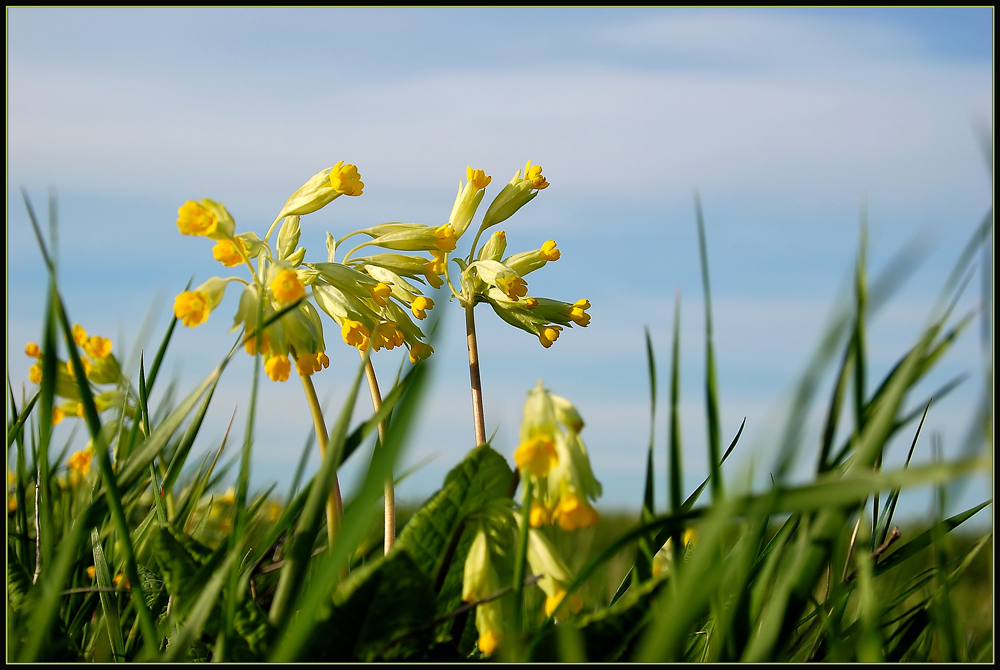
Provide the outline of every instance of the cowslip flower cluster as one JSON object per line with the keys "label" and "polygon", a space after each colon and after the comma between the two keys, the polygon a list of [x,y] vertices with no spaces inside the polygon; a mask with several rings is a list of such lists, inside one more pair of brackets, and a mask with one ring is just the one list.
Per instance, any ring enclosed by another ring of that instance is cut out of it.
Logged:
{"label": "cowslip flower cluster", "polygon": [[[84,373],[99,412],[121,404],[122,394],[118,386],[124,383],[119,362],[112,352],[112,341],[99,335],[89,335],[81,325],[77,324],[72,327],[73,342],[79,349]],[[54,394],[63,401],[53,407],[52,422],[55,426],[67,417],[84,417],[84,412],[75,370],[71,362],[57,358]],[[25,355],[38,361],[29,368],[28,378],[34,384],[41,384],[43,376],[42,365],[43,352],[36,343],[30,342],[25,347]]]}
{"label": "cowslip flower cluster", "polygon": [[445,273],[454,296],[467,306],[486,301],[502,319],[513,326],[536,336],[543,347],[548,348],[557,340],[564,328],[589,325],[591,304],[586,298],[570,303],[531,295],[525,276],[562,257],[555,240],[547,240],[537,249],[506,255],[507,245],[506,230],[495,230],[482,245],[478,245],[483,233],[506,220],[538,195],[539,191],[548,187],[549,183],[542,174],[542,168],[528,162],[523,171],[518,170],[510,182],[503,187],[488,207],[472,243],[469,255],[463,259],[454,259],[461,270],[458,287],[451,283],[447,270],[448,255],[469,227],[492,179],[480,169],[468,168],[466,185],[460,185],[448,224],[454,241],[450,249],[443,246],[432,252],[435,256],[434,269]]}
{"label": "cowslip flower cluster", "polygon": [[520,434],[520,444],[514,454],[515,461],[523,476],[531,477],[537,493],[528,512],[530,525],[537,528],[551,523],[566,531],[592,526],[598,522],[599,515],[588,500],[596,500],[603,490],[593,474],[585,446],[579,434],[585,424],[576,408],[566,399],[548,392],[540,379],[535,388],[528,394]]}
{"label": "cowslip flower cluster", "polygon": [[[235,221],[223,204],[208,200],[186,202],[179,210],[177,223],[180,233],[216,240],[212,256],[228,268],[246,264],[252,279],[213,277],[195,289],[179,293],[174,302],[174,315],[190,328],[205,322],[220,303],[229,284],[235,281],[243,286],[232,330],[242,327],[247,334],[245,349],[249,355],[262,354],[266,374],[274,381],[287,381],[293,362],[298,375],[308,376],[329,366],[320,310],[333,319],[345,343],[363,350],[370,346],[376,350],[405,346],[414,364],[433,353],[413,319],[425,319],[434,302],[406,278],[437,287],[443,282],[426,257],[394,254],[336,262],[337,240],[327,232],[327,261],[305,262],[306,248],[299,246],[301,217],[317,211],[342,195],[360,196],[365,188],[356,166],[341,162],[314,175],[288,198],[263,240],[253,232],[237,233]],[[363,246],[374,245],[396,250],[427,251],[455,248],[448,241],[449,231],[412,224],[389,224],[353,233],[342,239],[365,232],[374,238]],[[277,228],[275,246],[268,241]]]}

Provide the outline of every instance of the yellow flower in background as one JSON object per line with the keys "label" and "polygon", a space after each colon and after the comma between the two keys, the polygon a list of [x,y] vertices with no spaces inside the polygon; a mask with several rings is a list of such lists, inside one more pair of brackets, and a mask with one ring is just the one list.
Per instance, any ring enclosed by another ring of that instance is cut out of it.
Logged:
{"label": "yellow flower in background", "polygon": [[59,424],[65,417],[65,412],[61,408],[57,407],[53,407],[52,412],[52,425],[54,426]]}
{"label": "yellow flower in background", "polygon": [[92,459],[94,455],[93,448],[89,447],[86,449],[74,452],[69,459],[67,464],[71,471],[75,471],[81,475],[85,475],[89,473]]}
{"label": "yellow flower in background", "polygon": [[42,380],[42,370],[40,364],[33,364],[29,370],[28,376],[30,381],[35,384],[40,384]]}
{"label": "yellow flower in background", "polygon": [[424,296],[417,296],[411,304],[411,310],[415,318],[422,320],[426,318],[426,310],[432,309],[434,305],[433,300]]}
{"label": "yellow flower in background", "polygon": [[98,336],[92,336],[84,343],[83,347],[85,352],[94,359],[99,360],[106,358],[110,353],[113,345],[109,339]]}
{"label": "yellow flower in background", "polygon": [[246,252],[245,244],[238,238],[233,238],[232,240],[226,239],[218,241],[213,247],[212,251],[214,259],[220,262],[226,267],[234,267],[242,263]]}
{"label": "yellow flower in background", "polygon": [[545,525],[550,522],[550,513],[547,507],[542,503],[536,500],[532,502],[529,517],[530,525],[537,528]]}
{"label": "yellow flower in background", "polygon": [[274,279],[271,284],[271,289],[275,299],[279,303],[283,305],[291,304],[299,300],[305,296],[305,289],[294,270],[281,270]]}
{"label": "yellow flower in background", "polygon": [[437,250],[443,252],[448,253],[453,252],[457,245],[456,232],[452,225],[449,223],[436,228],[433,232],[434,236],[439,240],[436,244]]}
{"label": "yellow flower in background", "polygon": [[329,178],[330,186],[338,193],[351,196],[359,196],[363,193],[364,184],[360,179],[360,175],[356,166],[352,164],[345,165],[341,162],[331,169]]}
{"label": "yellow flower in background", "polygon": [[549,184],[543,175],[541,166],[532,166],[530,159],[525,166],[524,175],[524,180],[530,182],[531,188],[539,190],[546,188]]}
{"label": "yellow flower in background", "polygon": [[191,327],[195,327],[206,321],[210,313],[210,309],[208,305],[208,296],[202,292],[194,291],[184,291],[175,298],[174,311],[176,317],[180,319],[185,326]]}
{"label": "yellow flower in background", "polygon": [[[90,372],[92,368],[92,364],[85,358],[81,358],[81,363],[84,370],[85,376],[89,376]],[[75,380],[76,376],[75,369],[71,361],[67,361],[66,366],[68,374],[71,378]]]}
{"label": "yellow flower in background", "polygon": [[524,470],[537,477],[544,477],[548,474],[550,469],[558,463],[558,455],[556,451],[555,442],[551,436],[543,434],[538,434],[522,442],[515,452],[514,458],[519,469]]}
{"label": "yellow flower in background", "polygon": [[72,327],[72,333],[74,341],[78,346],[82,346],[87,339],[87,334],[83,327],[77,324]]}
{"label": "yellow flower in background", "polygon": [[272,381],[279,382],[283,382],[288,379],[290,372],[290,363],[287,357],[283,355],[273,355],[265,362],[265,371],[267,375]]}
{"label": "yellow flower in background", "polygon": [[434,351],[430,345],[422,342],[415,342],[410,346],[409,355],[409,359],[412,364],[415,364],[421,360],[428,358]]}
{"label": "yellow flower in background", "polygon": [[362,349],[366,348],[370,332],[368,328],[360,322],[349,319],[345,319],[342,325],[342,336],[346,344]]}
{"label": "yellow flower in background", "polygon": [[[492,562],[489,542],[485,528],[481,524],[467,555],[463,573],[462,598],[463,602],[476,602],[496,593],[500,587],[498,573]],[[488,655],[493,653],[502,641],[504,635],[502,601],[498,599],[477,605],[475,622],[479,636],[477,646],[481,652]]]}
{"label": "yellow flower in background", "polygon": [[30,342],[25,346],[25,354],[29,357],[35,358],[39,358],[41,354],[40,349],[37,344]]}
{"label": "yellow flower in background", "polygon": [[[544,604],[544,610],[546,617],[551,617],[560,610],[566,595],[566,590],[560,589],[553,595],[546,597]],[[574,594],[566,603],[566,607],[573,613],[579,613],[583,606],[582,600]]]}
{"label": "yellow flower in background", "polygon": [[553,240],[548,240],[543,245],[541,249],[541,257],[547,261],[557,261],[561,256],[561,252],[556,247],[556,242]]}
{"label": "yellow flower in background", "polygon": [[507,296],[511,301],[516,301],[521,297],[527,296],[527,285],[524,279],[507,271],[507,273],[496,274],[496,284]]}
{"label": "yellow flower in background", "polygon": [[565,492],[560,499],[552,514],[552,521],[559,524],[560,528],[565,531],[571,531],[581,528],[585,528],[595,525],[599,520],[599,515],[596,511],[586,500],[571,492]]}
{"label": "yellow flower in background", "polygon": [[557,340],[562,330],[560,326],[551,325],[540,329],[539,336],[539,340],[543,347],[548,348]]}
{"label": "yellow flower in background", "polygon": [[444,273],[446,265],[444,258],[444,252],[432,250],[431,253],[432,257],[431,260],[427,261],[426,267],[429,275],[439,275]]}
{"label": "yellow flower in background", "polygon": [[380,282],[373,287],[367,287],[375,303],[380,307],[384,307],[386,299],[390,296],[392,291],[391,287],[391,283]]}
{"label": "yellow flower in background", "polygon": [[589,325],[591,317],[585,311],[591,307],[591,303],[586,299],[581,299],[574,303],[570,310],[569,317],[573,322],[582,327],[586,327]]}
{"label": "yellow flower in background", "polygon": [[179,231],[183,234],[197,236],[208,235],[215,232],[218,224],[217,218],[206,208],[193,201],[187,201],[179,208],[177,223]]}
{"label": "yellow flower in background", "polygon": [[309,376],[324,369],[329,367],[330,362],[328,356],[321,351],[314,354],[308,353],[298,354],[295,359],[296,369],[300,376]]}
{"label": "yellow flower in background", "polygon": [[470,165],[467,169],[467,181],[471,184],[474,191],[480,191],[490,184],[492,177],[486,175],[484,170],[480,169],[473,169]]}

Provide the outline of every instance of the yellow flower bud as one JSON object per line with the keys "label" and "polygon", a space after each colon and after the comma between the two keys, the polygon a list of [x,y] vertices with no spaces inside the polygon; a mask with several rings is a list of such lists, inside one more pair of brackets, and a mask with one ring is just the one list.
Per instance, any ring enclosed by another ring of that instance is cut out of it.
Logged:
{"label": "yellow flower bud", "polygon": [[73,326],[72,333],[74,341],[78,346],[82,346],[87,339],[87,335],[83,327],[78,324]]}
{"label": "yellow flower bud", "polygon": [[208,305],[208,296],[202,292],[194,291],[184,291],[175,298],[174,311],[176,318],[181,319],[184,325],[190,327],[195,327],[206,321],[210,313],[210,309]]}
{"label": "yellow flower bud", "polygon": [[40,384],[42,380],[42,370],[40,364],[34,364],[29,370],[28,376],[30,381],[35,384]]}
{"label": "yellow flower bud", "polygon": [[540,329],[539,336],[539,340],[543,347],[548,348],[557,340],[562,330],[560,326],[551,325]]}
{"label": "yellow flower bud", "polygon": [[41,354],[40,349],[36,343],[30,342],[25,346],[25,352],[28,357],[39,358]]}
{"label": "yellow flower bud", "polygon": [[267,375],[272,381],[279,382],[283,382],[288,379],[290,371],[290,363],[287,357],[283,355],[274,355],[269,358],[265,364],[265,371]]}
{"label": "yellow flower bud", "polygon": [[245,247],[242,241],[238,237],[231,240],[221,240],[216,243],[212,249],[214,258],[226,267],[234,267],[243,262],[243,257],[246,253]]}
{"label": "yellow flower bud", "polygon": [[557,261],[561,256],[561,252],[556,247],[556,242],[553,240],[548,240],[543,245],[541,249],[541,257],[547,261]]}
{"label": "yellow flower bud", "polygon": [[91,336],[83,346],[84,350],[88,355],[97,360],[106,358],[110,353],[112,348],[112,344],[110,340],[99,336]]}
{"label": "yellow flower bud", "polygon": [[345,319],[342,325],[342,336],[346,344],[362,349],[366,348],[370,333],[369,329],[363,324],[355,320]]}
{"label": "yellow flower bud", "polygon": [[467,181],[472,184],[473,190],[478,191],[484,189],[491,181],[493,177],[485,175],[485,171],[481,169],[473,169],[471,166],[467,168]]}
{"label": "yellow flower bud", "polygon": [[575,302],[571,308],[569,314],[571,320],[582,327],[586,327],[589,325],[591,318],[585,311],[591,307],[590,301],[586,299],[582,299]]}
{"label": "yellow flower bud", "polygon": [[530,159],[525,166],[524,175],[524,181],[530,182],[531,188],[539,190],[546,188],[549,184],[543,175],[541,166],[532,166]]}
{"label": "yellow flower bud", "polygon": [[89,473],[91,463],[94,453],[93,449],[88,447],[86,449],[74,452],[68,460],[68,467],[72,470],[77,472],[81,475],[85,475]]}
{"label": "yellow flower bud", "polygon": [[356,166],[352,164],[343,165],[338,162],[338,166],[331,170],[329,179],[331,187],[338,193],[353,196],[361,196],[365,184],[360,180],[360,175]]}

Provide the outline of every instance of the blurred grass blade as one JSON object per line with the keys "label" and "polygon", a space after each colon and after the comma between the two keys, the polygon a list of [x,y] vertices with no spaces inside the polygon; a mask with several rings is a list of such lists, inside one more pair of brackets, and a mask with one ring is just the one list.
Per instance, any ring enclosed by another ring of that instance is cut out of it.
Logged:
{"label": "blurred grass blade", "polygon": [[109,636],[114,660],[121,663],[124,659],[124,642],[122,636],[119,611],[116,596],[109,591],[114,588],[112,578],[104,555],[99,533],[95,527],[92,532],[91,536],[96,584],[100,590],[99,596],[105,621],[105,627]]}
{"label": "blurred grass blade", "polygon": [[696,192],[695,197],[696,215],[699,239],[699,246],[703,287],[705,299],[705,335],[706,357],[706,408],[708,432],[709,465],[713,500],[721,499],[724,495],[724,486],[721,469],[720,446],[720,423],[717,392],[717,380],[715,360],[710,286],[707,247],[702,207],[700,198]]}

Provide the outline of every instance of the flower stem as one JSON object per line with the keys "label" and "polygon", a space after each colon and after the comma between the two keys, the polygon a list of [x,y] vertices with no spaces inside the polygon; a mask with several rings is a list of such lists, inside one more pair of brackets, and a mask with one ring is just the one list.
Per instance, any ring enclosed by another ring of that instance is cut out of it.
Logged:
{"label": "flower stem", "polygon": [[465,304],[470,375],[473,405],[473,413],[477,446],[485,444],[487,440],[486,436],[479,360],[474,315],[474,302],[468,300]]}
{"label": "flower stem", "polygon": [[[384,484],[384,553],[388,554],[394,543],[395,537],[395,504],[393,476],[391,470]],[[371,395],[374,410],[376,413],[381,409],[382,399],[370,355],[366,361],[365,372]],[[379,444],[385,445],[387,424],[384,419],[378,423]],[[363,359],[364,359],[364,352],[360,352]]]}
{"label": "flower stem", "polygon": [[[322,459],[326,457],[328,434],[322,412],[314,386],[309,375],[300,375],[310,411],[312,415],[318,443]],[[329,546],[332,551],[335,537],[340,525],[343,514],[343,506],[338,476],[334,476],[334,487],[327,501],[326,508],[328,539]]]}

